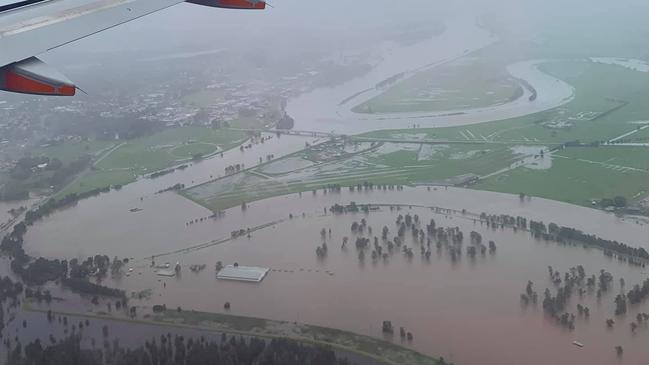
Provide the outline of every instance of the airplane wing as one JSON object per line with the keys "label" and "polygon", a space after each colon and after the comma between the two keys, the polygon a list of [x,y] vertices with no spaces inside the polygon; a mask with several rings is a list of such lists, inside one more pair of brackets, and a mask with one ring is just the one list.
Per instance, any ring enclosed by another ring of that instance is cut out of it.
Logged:
{"label": "airplane wing", "polygon": [[[36,57],[40,54],[77,40],[180,3],[185,0],[11,0],[7,2],[0,2],[0,89],[14,92],[45,95],[75,95],[76,86],[62,74]],[[211,7],[235,9],[265,9],[266,2],[261,0],[187,0],[187,2]]]}

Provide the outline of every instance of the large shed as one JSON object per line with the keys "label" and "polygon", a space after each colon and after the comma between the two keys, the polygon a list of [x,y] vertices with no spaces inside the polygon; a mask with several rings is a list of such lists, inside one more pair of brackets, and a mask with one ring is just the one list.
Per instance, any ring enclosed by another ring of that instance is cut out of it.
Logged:
{"label": "large shed", "polygon": [[261,282],[267,274],[269,270],[268,268],[227,265],[222,269],[221,269],[217,275],[217,279],[234,280],[252,282]]}

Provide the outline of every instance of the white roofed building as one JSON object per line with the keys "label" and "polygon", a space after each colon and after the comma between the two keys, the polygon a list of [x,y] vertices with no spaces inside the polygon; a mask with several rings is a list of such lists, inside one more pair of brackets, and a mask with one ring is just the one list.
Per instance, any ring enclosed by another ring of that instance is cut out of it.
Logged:
{"label": "white roofed building", "polygon": [[253,282],[261,282],[267,274],[269,270],[268,268],[254,267],[227,265],[217,273],[217,279],[233,280]]}

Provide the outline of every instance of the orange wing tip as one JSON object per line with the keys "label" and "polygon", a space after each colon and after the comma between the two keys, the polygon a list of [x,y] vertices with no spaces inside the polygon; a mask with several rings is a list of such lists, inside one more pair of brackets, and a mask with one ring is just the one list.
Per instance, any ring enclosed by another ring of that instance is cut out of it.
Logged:
{"label": "orange wing tip", "polygon": [[42,95],[65,96],[74,96],[76,93],[76,86],[63,75],[37,58],[33,57],[0,68],[0,89],[13,92],[20,93]]}
{"label": "orange wing tip", "polygon": [[76,93],[76,87],[73,85],[67,85],[63,84],[59,85],[51,83],[46,81],[34,79],[9,70],[5,70],[4,77],[5,81],[4,90],[13,92],[30,94],[45,95],[74,96]]}

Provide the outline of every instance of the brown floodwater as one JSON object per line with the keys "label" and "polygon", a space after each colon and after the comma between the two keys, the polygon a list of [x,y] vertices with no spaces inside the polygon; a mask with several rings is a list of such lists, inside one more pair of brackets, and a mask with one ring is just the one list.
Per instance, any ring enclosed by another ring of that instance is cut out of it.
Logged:
{"label": "brown floodwater", "polygon": [[[333,327],[381,337],[381,321],[387,320],[412,332],[415,340],[406,345],[428,354],[443,356],[459,364],[612,364],[621,361],[626,364],[644,364],[649,352],[645,345],[649,339],[649,329],[642,327],[633,336],[628,327],[638,311],[649,312],[646,304],[630,308],[627,318],[617,318],[614,330],[606,330],[605,319],[614,317],[613,297],[619,292],[618,278],[624,277],[628,288],[647,277],[646,271],[606,258],[601,251],[535,241],[527,233],[490,229],[461,216],[436,214],[429,208],[405,208],[399,212],[386,209],[368,214],[324,215],[323,209],[334,203],[361,202],[423,204],[480,212],[517,214],[576,227],[609,238],[614,238],[645,247],[649,225],[630,219],[623,219],[595,210],[539,199],[521,202],[517,196],[450,188],[433,190],[418,188],[392,192],[291,195],[254,202],[246,211],[236,208],[228,210],[225,217],[186,226],[187,220],[209,215],[209,211],[172,193],[158,195],[145,201],[144,210],[138,213],[126,213],[117,205],[94,211],[75,207],[56,214],[30,228],[26,241],[27,251],[61,257],[99,253],[136,258],[129,265],[134,271],[118,280],[104,282],[131,291],[152,290],[150,299],[140,300],[139,305],[163,304],[204,311],[221,312],[226,301],[231,301],[233,314],[302,322]],[[459,226],[467,237],[471,229],[481,232],[485,240],[494,240],[498,246],[496,254],[470,260],[465,256],[455,264],[443,250],[438,256],[434,248],[430,263],[420,257],[418,247],[408,240],[406,244],[415,248],[415,256],[409,260],[397,251],[385,262],[373,263],[369,255],[360,263],[352,240],[345,251],[340,247],[343,236],[354,237],[350,230],[351,223],[365,217],[377,236],[386,224],[394,235],[396,214],[419,214],[424,223],[433,217],[439,226]],[[540,297],[546,287],[553,289],[547,274],[548,264],[563,272],[581,263],[589,276],[604,268],[615,276],[614,287],[598,301],[593,293],[580,300],[574,295],[567,310],[576,313],[577,302],[590,307],[591,315],[588,320],[578,318],[575,331],[565,330],[544,316],[541,307],[522,308],[519,299],[528,280],[532,280]],[[182,276],[174,278],[157,278],[147,258],[228,236],[230,231],[288,217],[289,211],[296,217],[252,233],[251,239],[243,238],[197,250],[189,250],[157,258],[156,263],[179,261],[183,267]],[[273,269],[261,284],[222,281],[215,279],[215,261],[267,267]],[[328,256],[322,261],[315,254],[322,228],[332,228]],[[196,275],[187,268],[193,264],[206,264],[207,268]],[[622,360],[617,359],[613,348],[621,344],[625,351]],[[574,347],[573,340],[585,343],[583,348]]]}
{"label": "brown floodwater", "polygon": [[[402,191],[344,192],[324,195],[321,191],[315,196],[310,192],[288,195],[251,203],[248,210],[243,213],[238,207],[228,210],[224,217],[186,226],[186,222],[211,215],[210,211],[174,193],[155,194],[144,191],[137,191],[146,181],[138,186],[128,186],[121,190],[80,201],[77,205],[61,210],[30,227],[26,237],[26,250],[31,253],[51,257],[82,257],[99,253],[112,256],[143,258],[228,236],[232,230],[244,227],[251,227],[304,212],[321,214],[324,208],[336,203],[345,204],[354,201],[361,203],[417,204],[482,213],[520,215],[532,219],[556,223],[580,229],[607,239],[613,239],[649,249],[649,225],[642,219],[622,218],[597,210],[539,198],[522,201],[515,195],[454,188],[439,188],[429,191],[425,188],[406,188]],[[135,213],[128,212],[133,206],[143,210]]]}

